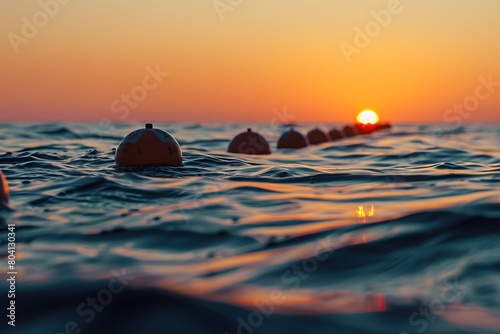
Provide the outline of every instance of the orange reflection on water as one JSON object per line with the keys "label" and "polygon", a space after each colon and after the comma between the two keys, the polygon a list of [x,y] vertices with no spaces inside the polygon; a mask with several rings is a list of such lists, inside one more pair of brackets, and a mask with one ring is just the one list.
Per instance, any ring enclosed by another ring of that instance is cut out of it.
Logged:
{"label": "orange reflection on water", "polygon": [[[276,226],[257,226],[252,229],[252,234],[265,234],[279,236],[295,237],[308,235],[334,229],[353,225],[352,218],[345,218],[341,217],[334,220],[330,219],[322,221],[291,225],[283,227],[276,224]],[[276,219],[271,215],[262,215],[258,218],[268,222],[279,222],[281,221]],[[310,219],[311,215],[292,215],[283,217],[297,220],[304,219]]]}
{"label": "orange reflection on water", "polygon": [[372,217],[373,217],[375,213],[374,209],[374,205],[372,205],[370,211],[369,212],[369,216]]}
{"label": "orange reflection on water", "polygon": [[[363,224],[366,224],[366,215],[364,211],[364,207],[362,206],[358,206],[358,210],[355,211],[357,214],[358,219],[363,219]],[[374,217],[375,213],[375,210],[374,205],[371,205],[371,209],[369,210],[368,215],[370,217]],[[366,243],[367,242],[366,235],[364,232],[362,237],[363,241],[363,243]]]}
{"label": "orange reflection on water", "polygon": [[[358,210],[354,211],[357,213],[357,217],[365,219],[366,217],[366,215],[364,211],[364,206],[358,206]],[[368,213],[368,216],[371,217],[375,216],[375,209],[373,204],[371,207],[371,208]],[[366,220],[365,221],[366,223]]]}
{"label": "orange reflection on water", "polygon": [[364,212],[364,207],[362,206],[358,206],[358,210],[356,212],[358,216],[358,218],[365,218],[366,216]]}
{"label": "orange reflection on water", "polygon": [[[350,291],[335,291],[321,292],[309,290],[270,289],[253,286],[246,286],[246,287],[218,293],[218,297],[229,303],[238,305],[244,308],[253,310],[257,305],[265,303],[272,303],[276,313],[292,315],[317,315],[333,313],[357,313],[364,312],[365,308],[363,298],[356,294]],[[278,295],[280,298],[273,298]]]}
{"label": "orange reflection on water", "polygon": [[[268,250],[237,255],[229,257],[216,258],[203,264],[195,263],[179,266],[174,270],[170,267],[158,270],[156,267],[148,268],[148,271],[154,271],[163,277],[155,282],[157,286],[169,290],[174,290],[180,293],[195,296],[203,295],[233,285],[238,284],[252,277],[256,276],[260,273],[259,269],[265,261],[268,266],[277,265],[290,260],[290,258],[300,259],[305,249],[298,247],[289,247],[284,250]],[[224,275],[211,276],[212,273],[222,272],[223,271],[230,271]]]}
{"label": "orange reflection on water", "polygon": [[479,306],[454,305],[449,307],[443,315],[448,321],[464,329],[475,329],[479,328],[489,332],[496,333],[500,330],[500,315],[497,311],[496,313]]}
{"label": "orange reflection on water", "polygon": [[385,296],[381,293],[376,293],[368,292],[366,296],[366,311],[369,312],[383,312],[387,311],[387,305]]}
{"label": "orange reflection on water", "polygon": [[267,305],[268,308],[272,307],[275,313],[294,315],[316,315],[336,313],[346,313],[350,314],[372,312],[383,312],[387,311],[387,307],[385,295],[378,293],[369,292],[364,295],[348,290],[321,291],[311,290],[296,290],[276,288],[264,288],[256,286],[240,286],[242,287],[214,292],[205,296],[211,299],[215,299],[227,303],[235,305],[251,310],[258,309],[258,306]]}

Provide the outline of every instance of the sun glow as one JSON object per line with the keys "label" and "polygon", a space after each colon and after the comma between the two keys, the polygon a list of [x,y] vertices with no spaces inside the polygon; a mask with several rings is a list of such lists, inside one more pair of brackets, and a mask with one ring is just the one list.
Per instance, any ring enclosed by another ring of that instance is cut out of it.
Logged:
{"label": "sun glow", "polygon": [[361,112],[360,112],[357,117],[356,119],[357,123],[366,124],[377,124],[379,121],[379,117],[377,113],[371,110],[365,110]]}

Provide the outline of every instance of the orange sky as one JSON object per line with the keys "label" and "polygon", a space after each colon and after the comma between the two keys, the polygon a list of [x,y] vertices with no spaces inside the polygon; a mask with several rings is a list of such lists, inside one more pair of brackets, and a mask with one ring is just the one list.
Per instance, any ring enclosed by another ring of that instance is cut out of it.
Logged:
{"label": "orange sky", "polygon": [[[352,122],[360,109],[370,108],[378,111],[382,119],[396,122],[500,122],[500,26],[498,22],[500,0],[455,1],[365,0],[242,0],[239,5],[231,6],[229,0],[150,0],[108,1],[86,0],[26,0],[0,2],[0,75],[0,121],[97,121],[106,118],[116,121],[268,121],[274,117],[273,109],[286,107],[289,113],[296,115],[294,122]],[[148,74],[157,68],[169,75],[156,80]],[[364,40],[356,31],[369,31]],[[481,84],[480,77],[494,84]],[[346,50],[357,51],[346,57]],[[35,33],[28,28],[35,23]],[[379,13],[378,23],[373,12]],[[457,109],[465,103],[464,110]]]}

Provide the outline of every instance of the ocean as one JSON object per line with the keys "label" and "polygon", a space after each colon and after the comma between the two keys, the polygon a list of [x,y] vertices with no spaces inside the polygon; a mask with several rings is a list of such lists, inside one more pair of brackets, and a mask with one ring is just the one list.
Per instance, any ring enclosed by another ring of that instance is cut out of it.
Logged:
{"label": "ocean", "polygon": [[[0,124],[0,166],[10,183],[10,209],[0,212],[2,271],[2,333],[229,333],[395,333],[500,333],[500,126],[474,124],[455,127],[437,124],[394,124],[393,129],[295,150],[276,150],[276,141],[283,129],[263,124],[154,124],[172,134],[182,146],[184,159],[183,167],[124,168],[114,165],[114,153],[122,137],[145,124],[111,124],[45,123],[41,124]],[[249,126],[269,139],[273,154],[262,156],[241,155],[225,153],[230,140]],[[15,328],[7,324],[7,298],[8,224],[15,224],[16,243]],[[304,133],[316,127],[329,131],[341,124],[297,124],[295,129]]]}

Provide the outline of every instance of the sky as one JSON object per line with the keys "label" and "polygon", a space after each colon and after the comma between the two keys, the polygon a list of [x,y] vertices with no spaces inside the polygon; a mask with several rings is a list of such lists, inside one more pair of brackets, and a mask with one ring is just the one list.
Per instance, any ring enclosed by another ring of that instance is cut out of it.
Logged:
{"label": "sky", "polygon": [[224,0],[36,0],[5,0],[0,3],[0,121],[100,121],[104,119],[119,122],[147,121],[162,122],[266,122],[275,118],[276,110],[285,110],[294,117],[294,122],[352,122],[361,109],[374,109],[382,120],[391,122],[500,123],[500,0]]}

